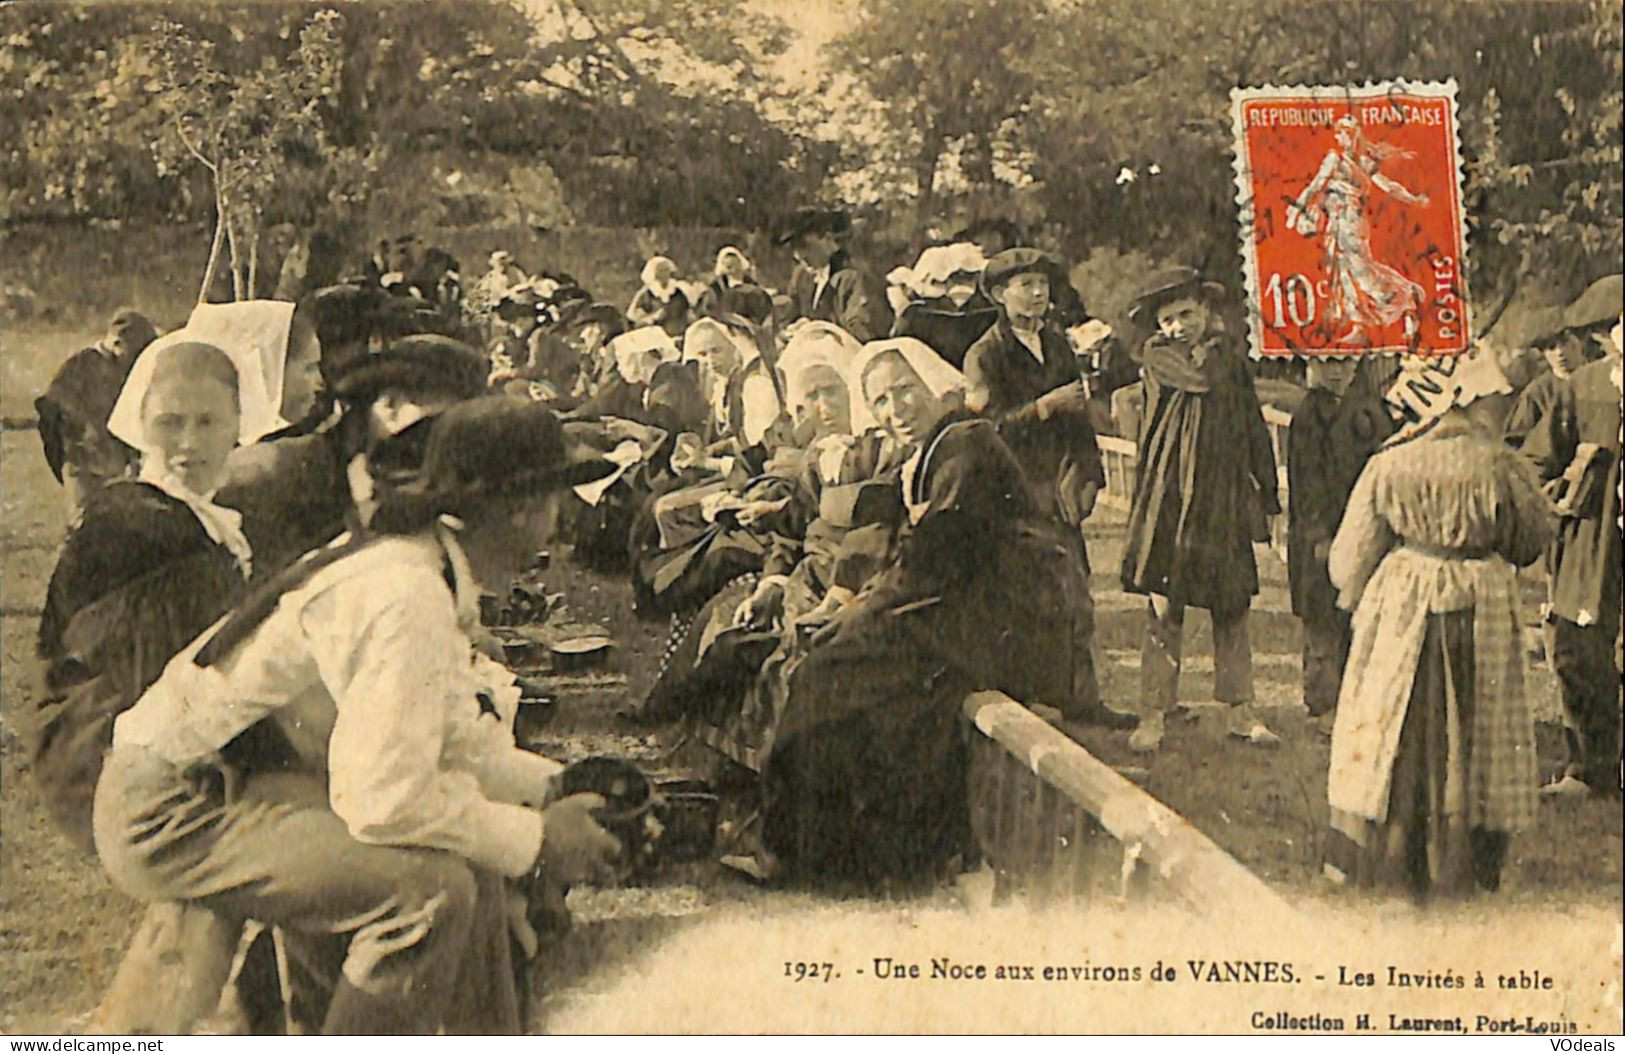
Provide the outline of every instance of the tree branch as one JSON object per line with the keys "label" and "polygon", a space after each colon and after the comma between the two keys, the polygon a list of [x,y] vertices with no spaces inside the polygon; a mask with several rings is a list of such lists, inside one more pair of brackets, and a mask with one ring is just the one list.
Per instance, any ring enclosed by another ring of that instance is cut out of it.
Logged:
{"label": "tree branch", "polygon": [[544,74],[537,77],[538,82],[547,86],[563,92],[589,103],[595,103],[599,101],[582,89],[556,81]]}
{"label": "tree branch", "polygon": [[185,130],[181,119],[178,115],[175,120],[175,125],[178,136],[184,147],[202,164],[214,175],[218,178],[219,171],[216,163],[211,162],[191,140]]}

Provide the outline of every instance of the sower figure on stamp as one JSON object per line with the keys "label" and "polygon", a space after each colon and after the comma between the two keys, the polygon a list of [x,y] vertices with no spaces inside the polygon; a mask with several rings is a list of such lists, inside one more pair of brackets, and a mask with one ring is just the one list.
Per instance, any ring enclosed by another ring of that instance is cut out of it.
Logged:
{"label": "sower figure on stamp", "polygon": [[1329,578],[1328,557],[1331,543],[1361,469],[1392,427],[1382,404],[1351,391],[1356,359],[1316,359],[1307,365],[1310,390],[1293,416],[1287,439],[1288,486],[1290,497],[1287,562],[1292,609],[1302,622],[1304,700],[1310,716],[1318,719],[1322,731],[1329,736],[1351,638],[1350,615],[1337,607],[1337,594]]}
{"label": "sower figure on stamp", "polygon": [[[557,764],[520,749],[476,703],[479,680],[470,637],[480,587],[503,584],[521,571],[551,534],[561,489],[607,474],[609,463],[577,453],[555,416],[538,405],[489,396],[452,407],[434,421],[421,476],[381,497],[371,536],[356,536],[290,569],[273,604],[248,604],[178,654],[152,688],[117,723],[95,804],[95,845],[114,883],[139,899],[196,904],[231,922],[251,918],[280,927],[301,961],[332,964],[332,994],[319,1027],[329,1034],[512,1032],[521,1025],[508,933],[506,877],[526,886],[585,880],[604,868],[619,846],[589,815],[602,800],[580,795],[555,801]],[[289,770],[261,771],[222,760],[221,749],[262,720],[284,733],[297,760]]]}
{"label": "sower figure on stamp", "polygon": [[1275,460],[1253,382],[1242,354],[1213,317],[1213,302],[1221,290],[1190,268],[1175,268],[1155,276],[1130,310],[1130,320],[1157,326],[1138,353],[1147,398],[1138,436],[1139,462],[1121,574],[1124,591],[1148,595],[1149,608],[1142,648],[1143,715],[1129,745],[1142,754],[1160,749],[1167,711],[1176,705],[1186,607],[1205,607],[1212,615],[1215,656],[1214,700],[1230,709],[1231,733],[1261,747],[1280,742],[1252,709],[1253,677],[1246,616],[1259,584],[1252,543],[1268,538],[1267,517],[1280,513]]}
{"label": "sower figure on stamp", "polygon": [[1565,714],[1568,759],[1561,779],[1543,789],[1550,796],[1582,796],[1591,792],[1620,792],[1620,679],[1613,652],[1621,621],[1622,565],[1619,524],[1622,378],[1620,321],[1609,332],[1598,340],[1609,351],[1604,358],[1578,369],[1524,446],[1524,453],[1534,459],[1560,514],[1558,533],[1549,557],[1551,575],[1548,619],[1552,629],[1552,662],[1560,682]]}
{"label": "sower figure on stamp", "polygon": [[1315,175],[1287,211],[1287,225],[1304,236],[1320,234],[1332,292],[1328,316],[1347,329],[1335,339],[1343,341],[1402,319],[1407,340],[1416,334],[1425,294],[1420,286],[1394,268],[1378,260],[1372,246],[1369,212],[1373,191],[1381,191],[1407,205],[1426,206],[1428,198],[1411,192],[1379,170],[1386,160],[1411,156],[1407,151],[1368,139],[1358,119],[1348,115],[1336,122],[1336,148],[1326,153]]}

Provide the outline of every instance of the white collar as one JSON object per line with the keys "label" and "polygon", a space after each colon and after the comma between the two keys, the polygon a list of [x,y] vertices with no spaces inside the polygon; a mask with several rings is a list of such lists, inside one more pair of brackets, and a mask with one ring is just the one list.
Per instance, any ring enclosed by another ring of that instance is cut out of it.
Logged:
{"label": "white collar", "polygon": [[242,527],[242,514],[236,510],[220,506],[213,501],[213,492],[207,495],[200,495],[187,488],[183,482],[169,472],[157,454],[144,456],[138,479],[186,505],[198,520],[208,536],[232,555],[245,579],[252,574],[252,551]]}

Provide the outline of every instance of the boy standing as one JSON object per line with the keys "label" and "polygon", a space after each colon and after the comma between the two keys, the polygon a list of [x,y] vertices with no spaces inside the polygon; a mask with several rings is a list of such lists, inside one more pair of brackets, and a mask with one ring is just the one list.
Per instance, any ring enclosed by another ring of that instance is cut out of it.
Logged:
{"label": "boy standing", "polygon": [[1288,492],[1290,496],[1287,561],[1292,609],[1302,622],[1304,700],[1309,713],[1329,736],[1351,639],[1350,615],[1337,606],[1337,593],[1328,576],[1328,553],[1355,483],[1367,460],[1391,429],[1381,405],[1349,391],[1357,370],[1354,359],[1319,359],[1308,364],[1309,391],[1294,416],[1287,437]]}
{"label": "boy standing", "polygon": [[1148,609],[1141,663],[1144,714],[1128,745],[1138,754],[1160,749],[1167,711],[1176,706],[1182,662],[1184,612],[1188,606],[1207,609],[1212,617],[1215,657],[1214,700],[1229,709],[1230,733],[1260,747],[1278,746],[1280,738],[1264,724],[1253,704],[1253,677],[1246,615],[1259,585],[1252,544],[1267,538],[1267,517],[1280,512],[1275,459],[1250,372],[1242,352],[1213,314],[1220,289],[1191,268],[1177,268],[1155,275],[1130,310],[1130,322],[1156,329],[1138,351],[1147,401],[1138,435],[1139,461],[1120,576],[1124,591],[1148,596]]}

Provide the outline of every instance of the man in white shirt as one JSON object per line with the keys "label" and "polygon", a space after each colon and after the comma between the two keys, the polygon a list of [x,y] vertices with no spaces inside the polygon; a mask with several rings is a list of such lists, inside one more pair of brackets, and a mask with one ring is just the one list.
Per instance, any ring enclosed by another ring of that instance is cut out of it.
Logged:
{"label": "man in white shirt", "polygon": [[[620,847],[590,816],[602,801],[588,794],[554,801],[557,764],[514,746],[509,729],[474,703],[481,684],[470,645],[479,587],[499,586],[522,571],[551,535],[560,490],[604,475],[608,463],[578,454],[551,412],[528,402],[488,396],[451,407],[434,424],[420,477],[379,497],[373,536],[345,540],[291,568],[275,605],[247,605],[179,654],[139,702],[118,720],[96,803],[97,849],[114,883],[141,900],[194,902],[229,920],[253,919],[278,926],[293,940],[342,944],[342,971],[320,1027],[330,1035],[517,1029],[518,1013],[508,962],[501,879],[579,883],[603,870]],[[292,773],[240,772],[220,758],[222,748],[261,720],[275,723],[298,759]]]}

